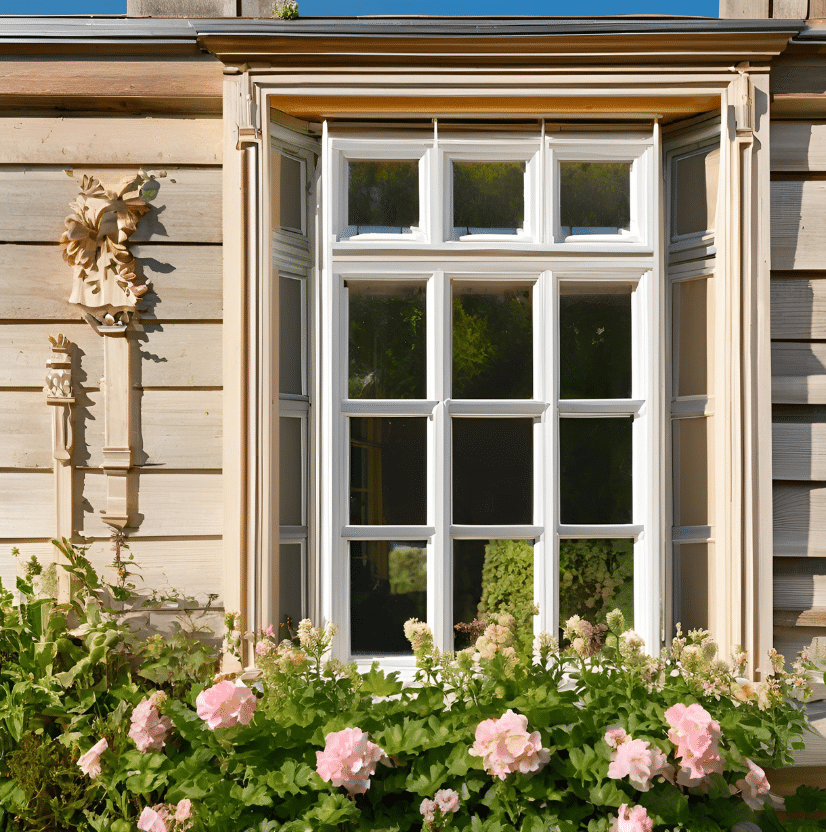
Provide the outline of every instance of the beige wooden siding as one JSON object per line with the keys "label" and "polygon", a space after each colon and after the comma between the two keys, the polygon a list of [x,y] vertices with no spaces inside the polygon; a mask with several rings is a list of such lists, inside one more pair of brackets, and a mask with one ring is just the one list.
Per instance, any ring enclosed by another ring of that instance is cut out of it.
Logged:
{"label": "beige wooden siding", "polygon": [[[810,119],[771,122],[771,235],[772,269],[771,296],[774,511],[774,606],[775,644],[790,660],[814,638],[826,636],[826,270],[826,125],[813,115]],[[784,59],[772,73],[772,90],[776,101],[784,96],[823,94],[826,63],[820,59]]]}
{"label": "beige wooden siding", "polygon": [[[79,182],[66,173],[94,174],[110,187],[142,168],[154,174],[161,189],[131,240],[131,247],[152,287],[145,299],[140,323],[131,325],[132,353],[134,471],[129,475],[137,493],[133,526],[128,533],[141,587],[197,595],[203,605],[209,595],[222,593],[222,271],[221,121],[219,117],[99,116],[79,118],[0,118],[0,272],[7,277],[0,317],[0,579],[8,585],[19,566],[10,549],[49,558],[55,527],[55,502],[51,437],[51,412],[42,389],[50,346],[47,337],[63,333],[75,344],[74,525],[79,541],[90,545],[90,555],[100,567],[111,561],[109,530],[99,517],[106,500],[106,479],[101,469],[104,419],[100,380],[103,374],[103,339],[83,320],[82,309],[68,304],[72,271],[63,261],[58,243]],[[182,89],[197,83],[183,64]]]}

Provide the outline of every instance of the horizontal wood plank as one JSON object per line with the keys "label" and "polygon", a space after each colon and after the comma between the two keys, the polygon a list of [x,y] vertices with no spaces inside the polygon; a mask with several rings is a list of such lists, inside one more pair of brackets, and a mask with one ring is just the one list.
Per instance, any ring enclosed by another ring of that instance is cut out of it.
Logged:
{"label": "horizontal wood plank", "polygon": [[826,343],[774,342],[772,346],[772,402],[777,403],[806,404],[819,404],[826,403]]}
{"label": "horizontal wood plank", "polygon": [[[215,245],[169,245],[143,244],[130,247],[150,285],[150,289],[142,299],[140,316],[145,320],[213,320],[222,318],[222,248]],[[81,313],[81,308],[68,302],[71,289],[71,268],[63,261],[60,246],[0,244],[0,273],[15,276],[7,282],[0,314],[0,320],[14,321],[21,320],[77,319]]]}
{"label": "horizontal wood plank", "polygon": [[7,472],[0,472],[0,540],[14,540],[18,538],[41,538],[49,541],[54,535],[56,527],[54,485],[54,478],[51,472]]}
{"label": "horizontal wood plank", "polygon": [[774,622],[775,626],[791,627],[803,626],[814,627],[826,627],[826,607],[819,607],[805,610],[787,610],[775,609],[774,614]]}
{"label": "horizontal wood plank", "polygon": [[184,386],[215,387],[222,385],[222,325],[218,323],[181,323],[163,324],[145,323],[142,332],[136,334],[138,349],[133,351],[133,358],[136,363],[133,369],[133,379],[136,385],[148,387],[180,387]]}
{"label": "horizontal wood plank", "polygon": [[774,557],[826,557],[826,486],[819,484],[783,484],[775,483],[773,487],[774,549]]}
{"label": "horizontal wood plank", "polygon": [[774,608],[788,610],[804,610],[816,607],[826,607],[826,558],[779,558],[774,564]]}
{"label": "horizontal wood plank", "polygon": [[826,423],[776,423],[772,424],[772,456],[773,462],[772,475],[775,480],[798,480],[809,481],[826,480]]}
{"label": "horizontal wood plank", "polygon": [[[75,97],[86,99],[113,97],[124,99],[159,98],[193,98],[205,101],[218,99],[219,104],[222,96],[222,64],[211,56],[190,56],[179,58],[152,59],[128,56],[108,57],[94,56],[68,60],[63,56],[39,56],[35,57],[11,57],[0,61],[0,99],[7,97],[13,99],[24,93],[29,100],[40,98],[66,100]],[[83,102],[73,102],[76,109],[81,107]]]}
{"label": "horizontal wood plank", "polygon": [[[826,66],[822,60],[812,56],[784,56],[772,62],[772,69],[770,77],[770,90],[773,95],[820,94],[826,92]],[[772,124],[772,144],[774,141],[774,124]]]}
{"label": "horizontal wood plank", "polygon": [[47,404],[45,393],[38,391],[0,391],[0,468],[37,468],[52,469],[54,462],[52,452],[52,424],[54,407]]}
{"label": "horizontal wood plank", "polygon": [[[137,479],[137,510],[134,521],[135,525],[129,537],[156,537],[213,536],[222,534],[223,494],[221,474],[216,472],[171,473],[161,472],[137,471],[130,475]],[[83,502],[82,516],[79,520],[80,530],[84,536],[109,539],[109,528],[101,521],[99,511],[106,506],[106,476],[100,471],[76,472],[82,488]]]}
{"label": "horizontal wood plank", "polygon": [[[196,242],[213,243],[221,241],[222,225],[221,168],[174,168],[156,165],[167,171],[167,177],[158,179],[160,189],[150,211],[142,218],[130,241],[134,242]],[[4,209],[0,214],[0,242],[47,242],[58,243],[65,228],[65,219],[70,213],[69,203],[78,195],[79,182],[65,174],[68,164],[62,167],[46,166],[31,168],[9,166],[0,170],[0,196]],[[106,187],[115,187],[131,170],[108,168],[84,168],[82,172],[99,176]]]}
{"label": "horizontal wood plank", "polygon": [[[222,327],[220,323],[145,323],[140,331],[129,332],[135,344],[132,350],[133,380],[136,386],[163,387],[217,387],[221,385],[221,349]],[[74,378],[77,389],[84,386],[97,388],[103,373],[103,338],[85,322],[71,323],[0,323],[0,387],[29,387],[41,389],[44,383],[47,359],[51,353],[47,336],[62,333],[75,344]]]}
{"label": "horizontal wood plank", "polygon": [[817,270],[823,268],[823,252],[826,245],[826,180],[784,180],[771,182],[771,236],[772,268],[788,270],[797,269],[810,269]]}
{"label": "horizontal wood plank", "polygon": [[[771,170],[781,172],[818,172],[826,170],[826,124],[812,123],[803,121],[787,122],[771,121]],[[822,66],[826,74],[826,63]]]}
{"label": "horizontal wood plank", "polygon": [[776,627],[774,631],[774,647],[789,661],[795,660],[800,651],[809,646],[815,638],[823,640],[824,632],[820,627],[796,627],[792,628]]}
{"label": "horizontal wood plank", "polygon": [[222,162],[222,121],[216,118],[122,116],[77,118],[67,117],[0,117],[0,164],[122,165],[150,166],[169,165],[214,165]]}
{"label": "horizontal wood plank", "polygon": [[826,277],[810,277],[776,278],[771,280],[771,335],[773,339],[813,339],[826,338]]}
{"label": "horizontal wood plank", "polygon": [[[47,567],[54,562],[56,550],[50,541],[40,541],[36,542],[30,541],[2,541],[0,545],[0,579],[4,588],[12,590],[17,596],[16,587],[16,577],[23,574],[23,565],[35,557],[40,564]],[[12,553],[12,548],[18,548],[19,554],[16,558]]]}
{"label": "horizontal wood plank", "polygon": [[[182,595],[194,596],[202,603],[206,603],[208,594],[221,594],[224,549],[222,540],[214,538],[199,538],[156,540],[142,540],[138,538],[129,540],[129,553],[134,557],[128,567],[135,575],[136,591],[143,596],[153,591],[168,595],[178,592]],[[88,555],[94,566],[111,582],[116,575],[111,567],[112,554],[110,541],[95,541],[89,550]]]}

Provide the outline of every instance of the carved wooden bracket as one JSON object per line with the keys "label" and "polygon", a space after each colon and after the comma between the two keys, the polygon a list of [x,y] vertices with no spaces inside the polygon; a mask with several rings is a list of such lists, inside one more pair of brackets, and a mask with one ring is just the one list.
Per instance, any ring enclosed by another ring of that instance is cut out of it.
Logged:
{"label": "carved wooden bracket", "polygon": [[119,189],[108,191],[95,176],[83,175],[81,183],[80,193],[71,204],[72,212],[65,220],[66,229],[60,239],[64,259],[73,269],[73,281],[70,302],[94,309],[106,308],[110,311],[136,308],[141,298],[148,291],[148,285],[126,244],[135,231],[140,220],[150,209],[149,201],[157,194],[158,184],[146,171],[139,170],[137,174],[123,181]]}
{"label": "carved wooden bracket", "polygon": [[[72,377],[71,343],[60,333],[56,338],[49,336],[52,353],[46,362],[47,368],[44,391],[48,405],[52,407],[52,441],[54,465],[55,511],[55,539],[70,538],[74,535],[73,521],[73,480],[72,449],[73,445],[72,406],[75,402]],[[59,569],[58,582],[59,601],[68,601],[71,591],[69,574]],[[56,549],[55,556],[58,560],[63,557]]]}

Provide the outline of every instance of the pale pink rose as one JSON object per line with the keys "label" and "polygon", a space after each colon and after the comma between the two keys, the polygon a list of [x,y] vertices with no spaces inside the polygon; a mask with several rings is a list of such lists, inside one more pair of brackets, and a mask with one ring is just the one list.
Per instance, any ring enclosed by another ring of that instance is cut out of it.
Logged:
{"label": "pale pink rose", "polygon": [[317,772],[321,778],[337,787],[344,786],[350,795],[363,794],[369,789],[370,783],[369,778],[375,773],[377,762],[389,764],[387,756],[379,746],[369,741],[368,735],[358,728],[348,728],[326,735],[324,751],[316,751],[317,761]]}
{"label": "pale pink rose", "polygon": [[212,730],[219,728],[232,727],[238,724],[248,725],[251,720],[257,706],[257,700],[254,693],[248,688],[242,684],[234,684],[229,681],[222,681],[201,692],[196,699],[196,708],[198,715],[205,721]]}
{"label": "pale pink rose", "polygon": [[656,746],[650,747],[651,761],[651,777],[652,779],[658,776],[662,777],[669,782],[673,784],[675,780],[675,767],[668,763],[665,753]]}
{"label": "pale pink rose", "polygon": [[173,727],[170,717],[160,715],[157,706],[166,696],[160,692],[155,692],[148,698],[141,701],[134,709],[131,716],[131,726],[128,734],[134,741],[139,751],[144,752],[151,750],[161,751]]}
{"label": "pale pink rose", "polygon": [[178,802],[175,811],[175,820],[180,823],[189,819],[191,812],[191,800],[185,798]]}
{"label": "pale pink rose", "polygon": [[108,749],[108,741],[104,738],[96,743],[93,747],[78,759],[77,764],[84,774],[88,775],[92,779],[96,778],[101,772],[101,766],[100,759],[103,752]]}
{"label": "pale pink rose", "polygon": [[609,828],[610,832],[652,832],[653,828],[653,820],[648,817],[646,809],[641,806],[635,806],[629,810],[627,804],[622,804],[619,809],[618,816],[611,819],[611,823]]}
{"label": "pale pink rose", "polygon": [[762,809],[767,798],[762,797],[768,795],[770,787],[764,771],[750,760],[746,757],[746,762],[749,768],[749,771],[744,778],[736,781],[736,787],[740,790],[743,800],[752,808],[756,810]]}
{"label": "pale pink rose", "polygon": [[270,639],[264,639],[257,642],[254,649],[257,656],[264,656],[276,648],[276,646]]}
{"label": "pale pink rose", "polygon": [[435,820],[436,802],[433,800],[425,798],[421,803],[419,809],[425,823],[432,824]]}
{"label": "pale pink rose", "polygon": [[707,774],[714,773],[722,774],[722,763],[719,753],[720,726],[701,705],[696,703],[688,706],[681,704],[674,705],[666,711],[665,717],[671,728],[668,733],[669,740],[677,747],[675,753],[680,762],[681,769],[677,776],[677,783],[686,786],[697,786]]}
{"label": "pale pink rose", "polygon": [[452,789],[443,789],[436,792],[434,797],[434,801],[438,809],[444,814],[458,812],[460,805],[459,793]]}
{"label": "pale pink rose", "polygon": [[630,739],[630,737],[622,727],[615,727],[607,730],[604,737],[605,741],[612,749],[616,749],[621,745]]}
{"label": "pale pink rose", "polygon": [[137,822],[137,828],[143,832],[168,832],[167,822],[169,821],[169,815],[166,807],[161,804],[152,808],[148,807],[144,808]]}
{"label": "pale pink rose", "polygon": [[482,758],[485,772],[504,780],[508,774],[517,772],[526,773],[538,771],[550,760],[550,751],[541,747],[541,738],[538,730],[528,735],[527,728],[527,718],[510,710],[498,719],[485,720],[477,726],[474,744],[470,750],[469,754]]}

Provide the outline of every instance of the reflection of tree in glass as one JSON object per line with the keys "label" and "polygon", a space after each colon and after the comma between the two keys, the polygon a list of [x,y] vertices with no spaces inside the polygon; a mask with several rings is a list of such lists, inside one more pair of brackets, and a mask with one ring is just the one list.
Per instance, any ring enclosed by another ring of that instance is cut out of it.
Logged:
{"label": "reflection of tree in glass", "polygon": [[630,229],[630,163],[560,162],[560,223],[564,233],[585,233],[589,230],[606,233],[617,233],[619,229]]}
{"label": "reflection of tree in glass", "polygon": [[514,229],[522,227],[524,220],[524,184],[525,162],[466,162],[454,161],[453,166],[453,227],[468,229]]}
{"label": "reflection of tree in glass", "polygon": [[349,398],[424,398],[426,364],[425,341],[424,296],[420,288],[393,296],[350,293],[349,370]]}
{"label": "reflection of tree in glass", "polygon": [[391,595],[402,595],[415,592],[426,593],[426,549],[400,545],[391,549],[388,560],[390,592]]}
{"label": "reflection of tree in glass", "polygon": [[519,289],[490,294],[463,294],[455,296],[453,302],[453,371],[452,394],[454,398],[531,398],[533,390],[532,373],[532,316],[529,290]]}
{"label": "reflection of tree in glass", "polygon": [[349,166],[348,209],[348,224],[352,226],[363,226],[394,227],[400,231],[419,224],[419,194],[418,161],[350,161]]}
{"label": "reflection of tree in glass", "polygon": [[518,635],[519,640],[532,639],[533,619],[535,612],[533,593],[533,564],[534,556],[532,540],[491,540],[485,547],[485,555],[482,573],[482,593],[478,608],[478,618],[484,619],[495,613],[510,613],[516,618]]}
{"label": "reflection of tree in glass", "polygon": [[588,540],[560,540],[560,626],[573,615],[579,615],[593,622],[604,622],[606,614],[615,608],[619,608],[623,613],[628,628],[633,628],[633,541],[629,539],[592,539]]}
{"label": "reflection of tree in glass", "polygon": [[630,294],[603,295],[561,295],[560,300],[560,398],[628,398],[631,394],[631,307]]}

